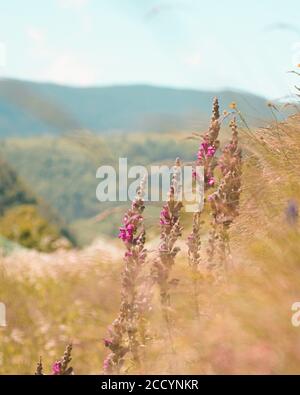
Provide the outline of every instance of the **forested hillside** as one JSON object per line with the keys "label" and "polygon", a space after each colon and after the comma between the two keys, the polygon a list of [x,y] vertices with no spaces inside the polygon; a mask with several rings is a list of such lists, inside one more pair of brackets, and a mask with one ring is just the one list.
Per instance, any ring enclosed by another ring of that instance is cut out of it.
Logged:
{"label": "forested hillside", "polygon": [[57,248],[59,244],[66,246],[71,245],[67,238],[70,238],[69,234],[55,215],[55,213],[49,205],[44,201],[38,198],[24,183],[13,168],[2,158],[0,160],[0,235],[25,247],[32,248],[43,251],[50,251]]}

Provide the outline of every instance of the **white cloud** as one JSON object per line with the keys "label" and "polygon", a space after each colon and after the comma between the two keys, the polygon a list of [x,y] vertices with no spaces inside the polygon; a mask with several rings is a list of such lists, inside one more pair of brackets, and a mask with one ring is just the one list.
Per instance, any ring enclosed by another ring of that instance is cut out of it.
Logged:
{"label": "white cloud", "polygon": [[202,64],[202,55],[201,57],[200,53],[197,52],[190,55],[186,58],[185,59],[185,63],[190,66],[198,66]]}
{"label": "white cloud", "polygon": [[27,36],[36,44],[40,45],[44,43],[45,41],[45,36],[44,32],[40,29],[34,26],[28,26],[26,32]]}
{"label": "white cloud", "polygon": [[36,56],[44,58],[50,55],[50,52],[47,43],[46,32],[36,26],[30,25],[26,27],[26,34],[30,42],[29,50],[30,50],[33,56]]}
{"label": "white cloud", "polygon": [[54,60],[45,71],[41,74],[41,79],[60,84],[65,84],[79,86],[86,86],[94,84],[96,81],[96,72],[94,68],[86,62],[82,61],[78,55],[70,53],[65,53],[57,56]]}
{"label": "white cloud", "polygon": [[6,67],[7,59],[6,47],[5,43],[1,42],[0,43],[0,68],[2,68]]}
{"label": "white cloud", "polygon": [[73,9],[80,8],[86,5],[91,0],[57,0],[58,5],[63,8],[69,8]]}
{"label": "white cloud", "polygon": [[[96,81],[96,69],[91,66],[81,54],[73,51],[59,49],[54,47],[49,44],[45,31],[35,26],[31,25],[27,27],[26,32],[27,36],[30,41],[30,45],[28,47],[29,54],[39,68],[39,70],[35,74],[35,78],[41,81],[46,81],[63,84],[82,86],[93,85]],[[92,24],[88,19],[87,24],[86,29]]]}
{"label": "white cloud", "polygon": [[93,29],[93,17],[92,19],[91,15],[83,15],[82,18],[81,22],[83,31],[86,33],[91,33]]}
{"label": "white cloud", "polygon": [[91,15],[86,11],[88,10],[83,10],[84,7],[89,4],[91,0],[56,0],[58,6],[64,9],[74,11],[78,13],[80,12],[81,22],[81,26],[82,30],[86,33],[91,33],[91,32],[93,28],[93,20],[92,15]]}

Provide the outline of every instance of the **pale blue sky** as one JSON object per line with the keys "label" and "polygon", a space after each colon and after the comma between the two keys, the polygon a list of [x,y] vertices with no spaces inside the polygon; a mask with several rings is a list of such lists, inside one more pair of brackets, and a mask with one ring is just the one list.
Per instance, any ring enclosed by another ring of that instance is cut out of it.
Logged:
{"label": "pale blue sky", "polygon": [[227,87],[244,90],[275,98],[290,94],[296,81],[295,77],[286,73],[300,62],[300,0],[250,0],[246,1],[228,0],[165,0],[25,0],[1,0],[0,23],[0,41],[6,48],[6,64],[0,68],[1,76],[74,85],[101,85],[141,83],[198,89],[217,89]]}

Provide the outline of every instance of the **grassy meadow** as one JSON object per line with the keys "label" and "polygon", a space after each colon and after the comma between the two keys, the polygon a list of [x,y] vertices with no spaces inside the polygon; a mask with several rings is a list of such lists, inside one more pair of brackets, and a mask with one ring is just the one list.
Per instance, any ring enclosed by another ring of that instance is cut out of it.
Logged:
{"label": "grassy meadow", "polygon": [[[283,122],[274,122],[270,127],[248,129],[241,121],[238,128],[239,144],[243,150],[243,157],[239,211],[228,231],[230,249],[226,255],[226,269],[220,277],[218,268],[209,269],[207,265],[211,216],[209,208],[204,209],[201,231],[200,261],[196,271],[189,265],[186,241],[192,227],[192,214],[183,213],[181,220],[184,229],[175,244],[181,248],[170,271],[169,301],[166,321],[157,284],[152,285],[149,307],[142,318],[145,336],[138,346],[139,363],[129,356],[123,361],[119,372],[126,373],[235,374],[247,373],[272,374],[300,374],[300,328],[292,325],[292,304],[300,300],[300,223],[296,215],[290,220],[288,208],[291,201],[300,203],[300,116],[296,114]],[[72,364],[75,374],[98,374],[103,372],[103,362],[109,352],[103,341],[108,335],[107,329],[118,315],[121,297],[124,246],[117,236],[122,217],[128,206],[124,205],[103,221],[94,221],[100,206],[95,200],[95,163],[114,163],[116,152],[144,165],[180,156],[186,161],[193,161],[199,145],[198,140],[186,140],[183,133],[173,138],[169,135],[152,135],[141,140],[135,135],[129,136],[120,147],[117,136],[103,139],[87,135],[73,136],[72,144],[66,144],[66,139],[43,141],[39,138],[7,141],[3,149],[6,159],[14,160],[14,168],[23,178],[27,175],[27,183],[52,204],[58,214],[80,241],[75,245],[50,252],[18,246],[2,253],[0,264],[0,299],[6,306],[7,327],[0,327],[0,374],[33,374],[41,355],[45,374],[51,374],[52,363],[61,357],[67,344],[73,343]],[[159,208],[147,204],[143,214],[146,225],[146,247],[148,254],[142,270],[149,274],[160,242],[159,225]],[[231,137],[226,127],[219,138],[225,141]],[[55,189],[50,186],[63,183],[69,179],[68,187]],[[83,206],[84,218],[77,218],[78,204]],[[35,155],[34,163],[26,160],[26,155]],[[52,184],[43,185],[43,179],[54,179]],[[85,151],[83,155],[73,155],[76,150]],[[91,140],[97,139],[99,147]]]}

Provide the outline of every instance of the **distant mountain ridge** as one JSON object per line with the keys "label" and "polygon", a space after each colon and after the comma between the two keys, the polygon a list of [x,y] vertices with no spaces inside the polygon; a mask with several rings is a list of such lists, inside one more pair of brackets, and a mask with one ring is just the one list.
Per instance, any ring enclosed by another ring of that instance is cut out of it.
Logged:
{"label": "distant mountain ridge", "polygon": [[232,101],[237,102],[239,107],[251,125],[260,125],[271,118],[265,98],[244,92],[235,92],[230,90],[218,91],[203,91],[139,85],[100,87],[73,87],[8,79],[1,79],[0,84],[0,137],[37,135],[46,134],[59,134],[76,129],[87,129],[101,133],[116,131],[142,131],[191,130],[206,124],[210,116],[212,98],[218,96],[222,109],[226,109]]}

